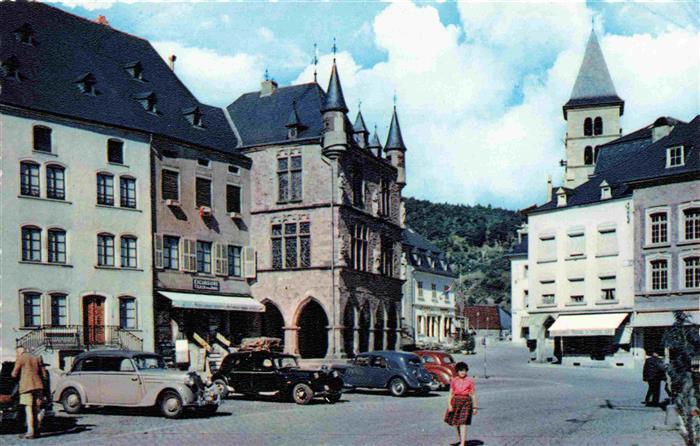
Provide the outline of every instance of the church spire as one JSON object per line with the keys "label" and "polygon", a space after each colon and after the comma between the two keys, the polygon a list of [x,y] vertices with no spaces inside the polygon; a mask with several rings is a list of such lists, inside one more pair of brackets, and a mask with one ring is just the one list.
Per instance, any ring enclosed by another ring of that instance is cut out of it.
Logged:
{"label": "church spire", "polygon": [[377,127],[375,124],[374,128],[374,132],[369,142],[368,147],[376,157],[381,157],[382,146],[379,138],[378,133]]}
{"label": "church spire", "polygon": [[595,31],[592,28],[586,47],[583,59],[569,100],[564,106],[564,114],[566,119],[567,109],[608,104],[615,105],[620,105],[622,110],[624,109],[624,102],[617,94]]}
{"label": "church spire", "polygon": [[334,55],[332,69],[328,87],[326,94],[325,100],[322,107],[321,112],[324,113],[328,111],[340,111],[344,113],[348,113],[348,109],[346,105],[340,81],[335,58],[336,48],[335,40],[334,38],[333,51]]}
{"label": "church spire", "polygon": [[399,122],[397,113],[396,106],[394,106],[392,118],[386,144],[385,145],[385,152],[389,151],[394,150],[406,151],[406,147],[403,140]]}

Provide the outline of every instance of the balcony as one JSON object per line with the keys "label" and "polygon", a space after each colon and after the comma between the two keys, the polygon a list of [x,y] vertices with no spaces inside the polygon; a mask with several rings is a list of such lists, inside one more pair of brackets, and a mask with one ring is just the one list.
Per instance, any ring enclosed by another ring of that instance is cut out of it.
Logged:
{"label": "balcony", "polygon": [[97,326],[70,325],[61,327],[49,326],[40,327],[32,330],[17,340],[16,347],[23,347],[28,351],[33,353],[50,350],[86,350],[105,347],[139,351],[143,350],[143,340],[130,331],[116,326]]}

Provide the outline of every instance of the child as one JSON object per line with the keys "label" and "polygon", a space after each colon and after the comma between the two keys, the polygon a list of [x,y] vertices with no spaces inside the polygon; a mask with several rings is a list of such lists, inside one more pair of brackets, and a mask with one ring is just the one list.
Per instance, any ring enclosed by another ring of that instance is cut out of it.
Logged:
{"label": "child", "polygon": [[476,415],[477,411],[477,402],[474,381],[467,376],[468,366],[465,362],[458,362],[455,368],[458,375],[451,380],[447,411],[443,420],[448,424],[456,427],[460,446],[465,446],[467,439],[467,426],[471,424],[472,415]]}

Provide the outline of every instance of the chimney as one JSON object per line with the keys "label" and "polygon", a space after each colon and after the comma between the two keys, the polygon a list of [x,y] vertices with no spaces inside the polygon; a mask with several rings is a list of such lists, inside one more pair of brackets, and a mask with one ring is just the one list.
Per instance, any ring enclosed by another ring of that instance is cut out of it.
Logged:
{"label": "chimney", "polygon": [[268,79],[261,82],[261,84],[260,97],[271,96],[278,87],[278,85],[276,81],[272,79]]}
{"label": "chimney", "polygon": [[546,195],[546,202],[548,202],[552,200],[552,179],[551,175],[547,175],[547,179],[546,180],[547,184]]}
{"label": "chimney", "polygon": [[109,23],[105,15],[99,15],[95,20],[95,22],[101,25],[108,26],[109,26]]}
{"label": "chimney", "polygon": [[175,60],[176,62],[177,58],[175,54],[173,54],[168,57],[168,65],[172,72],[173,71],[174,73],[175,64]]}
{"label": "chimney", "polygon": [[673,129],[673,127],[666,117],[659,117],[654,123],[652,127],[652,143],[668,135]]}

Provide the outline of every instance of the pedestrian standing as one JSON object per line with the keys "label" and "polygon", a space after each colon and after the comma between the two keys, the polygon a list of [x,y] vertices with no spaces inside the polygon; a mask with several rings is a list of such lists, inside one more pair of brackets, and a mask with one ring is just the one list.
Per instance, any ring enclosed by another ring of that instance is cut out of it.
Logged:
{"label": "pedestrian standing", "polygon": [[477,401],[474,381],[466,375],[469,369],[467,364],[463,362],[458,362],[455,367],[457,375],[452,378],[450,386],[450,393],[448,399],[448,405],[444,420],[448,425],[456,427],[457,431],[459,446],[465,446],[467,439],[467,428],[471,423],[472,415],[477,415]]}
{"label": "pedestrian standing", "polygon": [[648,390],[643,403],[647,406],[658,406],[659,402],[661,381],[664,380],[664,373],[660,358],[656,352],[653,352],[645,361],[643,368],[643,381],[647,382],[648,386]]}
{"label": "pedestrian standing", "polygon": [[42,361],[41,357],[37,357],[25,351],[24,347],[18,347],[15,365],[12,374],[13,379],[19,377],[19,387],[20,399],[19,403],[25,407],[26,420],[27,430],[26,434],[20,437],[29,439],[36,438],[37,433],[36,424],[36,417],[39,405],[43,397],[44,386],[43,381],[48,378],[47,373]]}

